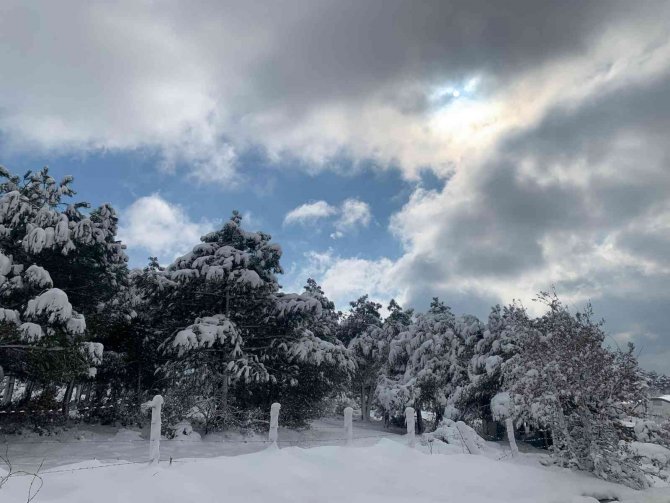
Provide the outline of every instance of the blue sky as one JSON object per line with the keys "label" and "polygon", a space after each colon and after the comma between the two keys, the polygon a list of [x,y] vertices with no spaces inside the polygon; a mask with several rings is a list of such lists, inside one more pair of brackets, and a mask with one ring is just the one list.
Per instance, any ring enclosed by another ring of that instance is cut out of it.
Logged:
{"label": "blue sky", "polygon": [[[398,169],[377,170],[370,166],[352,166],[352,162],[344,158],[338,160],[341,172],[327,171],[307,173],[290,165],[271,163],[259,152],[248,152],[240,162],[243,166],[245,180],[242,186],[228,187],[204,183],[188,178],[188,166],[178,167],[174,173],[160,169],[160,159],[149,151],[128,152],[94,152],[83,155],[39,155],[23,152],[5,157],[4,164],[17,174],[47,166],[54,177],[59,178],[69,175],[75,176],[76,199],[88,201],[93,207],[108,201],[119,211],[121,229],[131,225],[128,209],[139,199],[156,196],[169,205],[179,207],[188,220],[204,229],[216,228],[228,219],[234,209],[242,213],[245,227],[270,233],[275,241],[282,245],[285,274],[282,281],[285,287],[297,288],[305,283],[310,271],[308,254],[312,252],[374,260],[384,257],[395,259],[402,255],[402,245],[388,231],[390,217],[400,210],[416,187],[438,188],[444,183],[427,170],[418,180],[405,181]],[[369,205],[370,222],[354,224],[339,236],[334,236],[339,215],[293,223],[284,222],[286,214],[302,205],[323,201],[334,207],[340,206],[349,198]],[[176,253],[185,253],[196,243],[174,237],[178,244],[176,249],[153,248],[131,242],[127,250],[130,267],[144,267],[149,256],[157,255],[162,264],[170,263]]]}
{"label": "blue sky", "polygon": [[79,197],[94,204],[110,201],[117,209],[132,266],[142,266],[150,254],[166,262],[239,209],[248,227],[269,232],[284,249],[285,289],[296,290],[313,275],[341,308],[364,292],[384,304],[392,298],[422,310],[433,296],[441,296],[458,312],[486,316],[490,305],[519,299],[535,313],[534,295],[553,286],[568,305],[578,308],[591,300],[615,344],[636,343],[643,366],[670,372],[670,146],[670,26],[670,3],[661,1],[631,2],[429,1],[368,0],[364,3],[323,0],[276,2],[167,1],[153,2],[118,1],[23,2],[8,0],[0,4],[0,163],[16,173],[48,165],[56,176],[74,174]]}

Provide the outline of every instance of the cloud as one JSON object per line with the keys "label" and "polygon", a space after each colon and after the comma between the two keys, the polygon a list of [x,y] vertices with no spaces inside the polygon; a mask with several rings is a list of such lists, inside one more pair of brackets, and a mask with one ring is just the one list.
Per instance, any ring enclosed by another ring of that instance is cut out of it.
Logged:
{"label": "cloud", "polygon": [[335,223],[335,232],[331,235],[334,239],[342,237],[347,233],[352,231],[359,227],[366,227],[370,224],[372,217],[371,209],[369,204],[360,200],[351,198],[345,200],[342,204],[340,210],[340,216]]}
{"label": "cloud", "polygon": [[670,71],[666,69],[631,82],[623,75],[595,88],[568,107],[559,104],[546,112],[540,120],[505,136],[484,161],[456,171],[442,191],[417,189],[403,209],[393,216],[390,229],[404,244],[404,254],[393,265],[398,284],[406,286],[410,303],[425,303],[429,295],[441,295],[479,313],[486,313],[473,299],[509,302],[513,298],[522,299],[533,311],[540,308],[529,301],[536,292],[555,286],[562,298],[575,308],[590,300],[620,340],[632,340],[646,347],[640,358],[643,364],[662,369],[653,354],[668,346],[669,313],[660,306],[670,303],[667,284],[670,279],[670,202],[669,152],[663,133],[670,125]]}
{"label": "cloud", "polygon": [[[509,111],[508,123],[480,153],[463,156],[442,190],[416,189],[404,207],[391,217],[390,231],[402,242],[404,252],[389,263],[337,257],[320,276],[334,282],[334,291],[345,293],[339,283],[345,263],[354,271],[368,267],[385,278],[365,278],[377,289],[379,284],[400,293],[407,303],[423,309],[434,294],[443,298],[459,312],[471,312],[485,317],[491,304],[520,299],[536,314],[542,307],[530,301],[538,291],[555,287],[562,298],[575,309],[592,300],[597,314],[609,320],[606,328],[622,340],[630,340],[645,348],[640,357],[643,365],[668,372],[670,367],[653,355],[668,351],[670,321],[668,283],[670,279],[670,200],[669,150],[664,132],[670,128],[670,40],[638,33],[618,56],[605,46],[608,40],[615,49],[619,43],[608,35],[594,41],[583,56],[570,56],[537,70],[530,69],[519,76],[515,89],[509,88],[503,109]],[[353,274],[352,283],[364,276]]]}
{"label": "cloud", "polygon": [[338,212],[337,208],[328,204],[327,202],[322,200],[314,202],[302,204],[287,213],[284,219],[284,225],[298,224],[305,225],[324,218],[330,217]]}
{"label": "cloud", "polygon": [[[645,340],[650,354],[662,354],[668,346],[670,258],[668,247],[670,177],[667,132],[670,127],[670,26],[670,3],[662,1],[558,2],[476,0],[468,2],[370,0],[351,9],[327,0],[287,3],[221,2],[46,2],[39,4],[9,0],[0,6],[0,66],[0,130],[3,148],[21,151],[78,152],[94,150],[148,150],[159,154],[162,169],[185,172],[194,182],[234,186],[244,183],[243,153],[262,150],[268,163],[310,170],[341,169],[336,159],[400,170],[406,179],[416,179],[422,170],[430,169],[446,182],[442,190],[417,189],[403,208],[392,217],[390,229],[403,245],[403,256],[374,259],[331,256],[321,274],[338,296],[355,295],[366,281],[382,298],[399,292],[407,302],[425,306],[431,295],[441,295],[458,310],[485,314],[487,304],[516,297],[524,300],[553,283],[571,304],[591,298],[599,312],[609,319],[614,333],[625,333],[638,342],[645,332],[659,335]],[[156,240],[145,239],[140,217],[136,225],[126,224],[128,240],[176,253],[184,232],[165,233],[160,223],[155,225]],[[333,236],[371,223],[361,203],[347,212],[321,201],[334,225]],[[166,219],[180,229],[199,227],[181,210],[167,204]]]}
{"label": "cloud", "polygon": [[335,229],[331,236],[334,240],[342,237],[346,234],[352,232],[361,227],[366,227],[370,224],[372,217],[371,209],[369,204],[356,198],[348,198],[342,202],[339,207],[328,204],[326,201],[321,200],[300,205],[287,213],[284,219],[284,225],[291,225],[295,224],[304,225],[310,225],[320,220],[329,218],[338,215],[338,217],[333,224]]}
{"label": "cloud", "polygon": [[392,298],[404,302],[404,290],[395,283],[393,270],[395,266],[392,260],[383,257],[377,260],[373,260],[354,257],[340,257],[331,250],[323,252],[311,251],[305,254],[305,261],[296,277],[303,283],[308,276],[317,279],[330,299],[334,301],[339,309],[346,309],[349,302],[367,293],[371,299],[386,306]]}
{"label": "cloud", "polygon": [[120,239],[134,250],[141,248],[153,256],[158,256],[162,262],[168,262],[189,250],[200,241],[200,237],[213,229],[213,223],[205,221],[199,223],[193,222],[183,208],[164,199],[158,194],[138,198],[127,208],[121,212],[119,235]]}
{"label": "cloud", "polygon": [[524,0],[506,3],[424,1],[419,6],[400,1],[372,0],[349,10],[329,1],[259,4],[214,1],[182,2],[46,2],[29,4],[9,0],[0,7],[0,64],[4,70],[0,88],[0,126],[5,148],[59,152],[148,149],[158,153],[166,170],[186,170],[194,181],[232,187],[242,181],[239,153],[260,146],[271,160],[298,159],[309,169],[339,169],[332,159],[345,155],[355,161],[371,159],[380,167],[398,166],[409,179],[428,166],[442,176],[473,160],[509,132],[540,118],[547,108],[616,79],[622,73],[641,80],[667,61],[667,3],[649,1],[632,7],[627,1],[542,3]]}

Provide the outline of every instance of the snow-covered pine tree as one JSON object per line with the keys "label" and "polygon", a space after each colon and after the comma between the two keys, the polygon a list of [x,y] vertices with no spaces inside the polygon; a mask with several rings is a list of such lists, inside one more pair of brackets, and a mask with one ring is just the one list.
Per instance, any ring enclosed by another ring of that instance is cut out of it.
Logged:
{"label": "snow-covered pine tree", "polygon": [[518,332],[514,329],[522,319],[527,316],[525,310],[516,304],[511,304],[502,308],[498,305],[494,306],[489,315],[487,325],[481,338],[475,343],[468,366],[468,381],[461,389],[454,405],[459,412],[460,417],[466,420],[482,419],[485,433],[489,435],[494,435],[492,411],[490,405],[494,396],[503,391],[503,370],[505,362],[519,352]]}
{"label": "snow-covered pine tree", "polygon": [[421,410],[431,410],[436,412],[439,420],[446,401],[445,394],[449,392],[451,362],[450,355],[453,345],[455,319],[448,306],[434,298],[428,311],[417,315],[412,322],[405,325],[393,338],[389,344],[388,362],[385,368],[385,376],[381,380],[377,390],[378,400],[382,408],[391,416],[400,415],[406,406],[413,406],[417,411],[417,426],[421,432],[423,428]]}
{"label": "snow-covered pine tree", "polygon": [[[300,371],[305,366],[315,369],[330,365],[350,371],[354,363],[344,346],[324,340],[330,336],[321,329],[329,323],[320,325],[322,316],[334,306],[321,293],[308,291],[302,294],[281,293],[276,274],[283,272],[280,264],[281,248],[271,241],[271,236],[262,232],[249,232],[241,228],[241,216],[235,211],[232,217],[220,230],[204,236],[201,243],[163,270],[156,267],[146,270],[141,279],[152,292],[140,292],[139,297],[154,305],[155,319],[147,320],[155,338],[164,340],[159,347],[165,358],[162,370],[168,378],[193,385],[193,395],[213,403],[218,415],[225,420],[231,398],[241,407],[271,400],[291,386],[297,387],[301,384]],[[314,401],[322,398],[314,393]]]}
{"label": "snow-covered pine tree", "polygon": [[370,409],[381,370],[387,358],[388,342],[382,330],[382,318],[380,313],[381,305],[368,299],[367,294],[354,301],[350,302],[350,310],[341,323],[338,332],[338,339],[345,343],[356,359],[356,372],[352,381],[354,395],[358,394],[360,398],[362,417],[363,421],[369,421]]}
{"label": "snow-covered pine tree", "polygon": [[102,345],[86,341],[88,332],[84,315],[97,313],[99,302],[114,296],[114,290],[126,273],[126,257],[122,246],[115,238],[117,220],[113,209],[106,204],[86,215],[82,210],[88,203],[65,204],[62,199],[74,195],[71,176],[57,183],[45,168],[36,173],[28,172],[21,178],[0,167],[0,226],[0,296],[2,300],[3,347],[0,357],[9,374],[40,383],[51,389],[53,384],[68,383],[63,407],[66,412],[74,379],[101,361]]}

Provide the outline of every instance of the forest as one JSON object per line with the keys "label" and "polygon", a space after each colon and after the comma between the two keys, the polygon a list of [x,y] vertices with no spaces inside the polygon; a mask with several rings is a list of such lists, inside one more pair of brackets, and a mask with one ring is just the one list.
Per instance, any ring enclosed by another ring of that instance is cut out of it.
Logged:
{"label": "forest", "polygon": [[241,215],[235,211],[221,229],[203,236],[190,252],[165,265],[152,256],[143,269],[129,269],[124,244],[117,239],[118,215],[108,203],[96,208],[76,200],[72,177],[57,182],[46,168],[20,176],[0,167],[0,381],[2,385],[0,427],[8,435],[27,427],[47,435],[52,428],[74,422],[129,425],[147,423],[141,405],[159,393],[165,398],[163,429],[169,438],[173,426],[186,419],[203,432],[265,427],[271,402],[281,402],[283,423],[302,428],[311,420],[353,405],[362,421],[383,420],[386,425],[403,425],[407,405],[417,410],[417,433],[439,431],[441,425],[463,421],[488,438],[520,437],[550,452],[556,464],[594,473],[598,477],[642,489],[649,484],[644,468],[628,446],[635,439],[670,445],[670,425],[645,420],[651,375],[639,369],[633,345],[621,348],[607,344],[605,327],[589,307],[575,312],[552,291],[538,293],[542,314],[536,315],[519,302],[493,306],[487,319],[453,313],[446,300],[435,298],[424,313],[391,302],[385,307],[365,296],[352,300],[347,311],[341,313],[316,281],[306,277],[303,292],[284,292],[280,285],[282,249],[268,233],[246,231]]}

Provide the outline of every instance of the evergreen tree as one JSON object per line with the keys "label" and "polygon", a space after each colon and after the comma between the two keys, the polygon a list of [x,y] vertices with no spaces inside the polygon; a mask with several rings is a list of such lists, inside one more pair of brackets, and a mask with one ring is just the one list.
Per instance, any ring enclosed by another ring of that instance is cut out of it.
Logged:
{"label": "evergreen tree", "polygon": [[0,363],[8,374],[28,380],[32,383],[37,382],[50,388],[53,383],[68,383],[64,401],[65,413],[75,379],[94,371],[89,369],[100,363],[102,356],[102,344],[91,341],[93,320],[100,311],[100,303],[111,298],[127,273],[124,246],[115,239],[117,217],[111,206],[105,205],[88,213],[82,212],[90,206],[86,203],[65,203],[63,199],[74,195],[71,176],[58,183],[50,176],[47,168],[19,177],[0,167],[0,226],[0,295],[3,307],[0,311]]}

